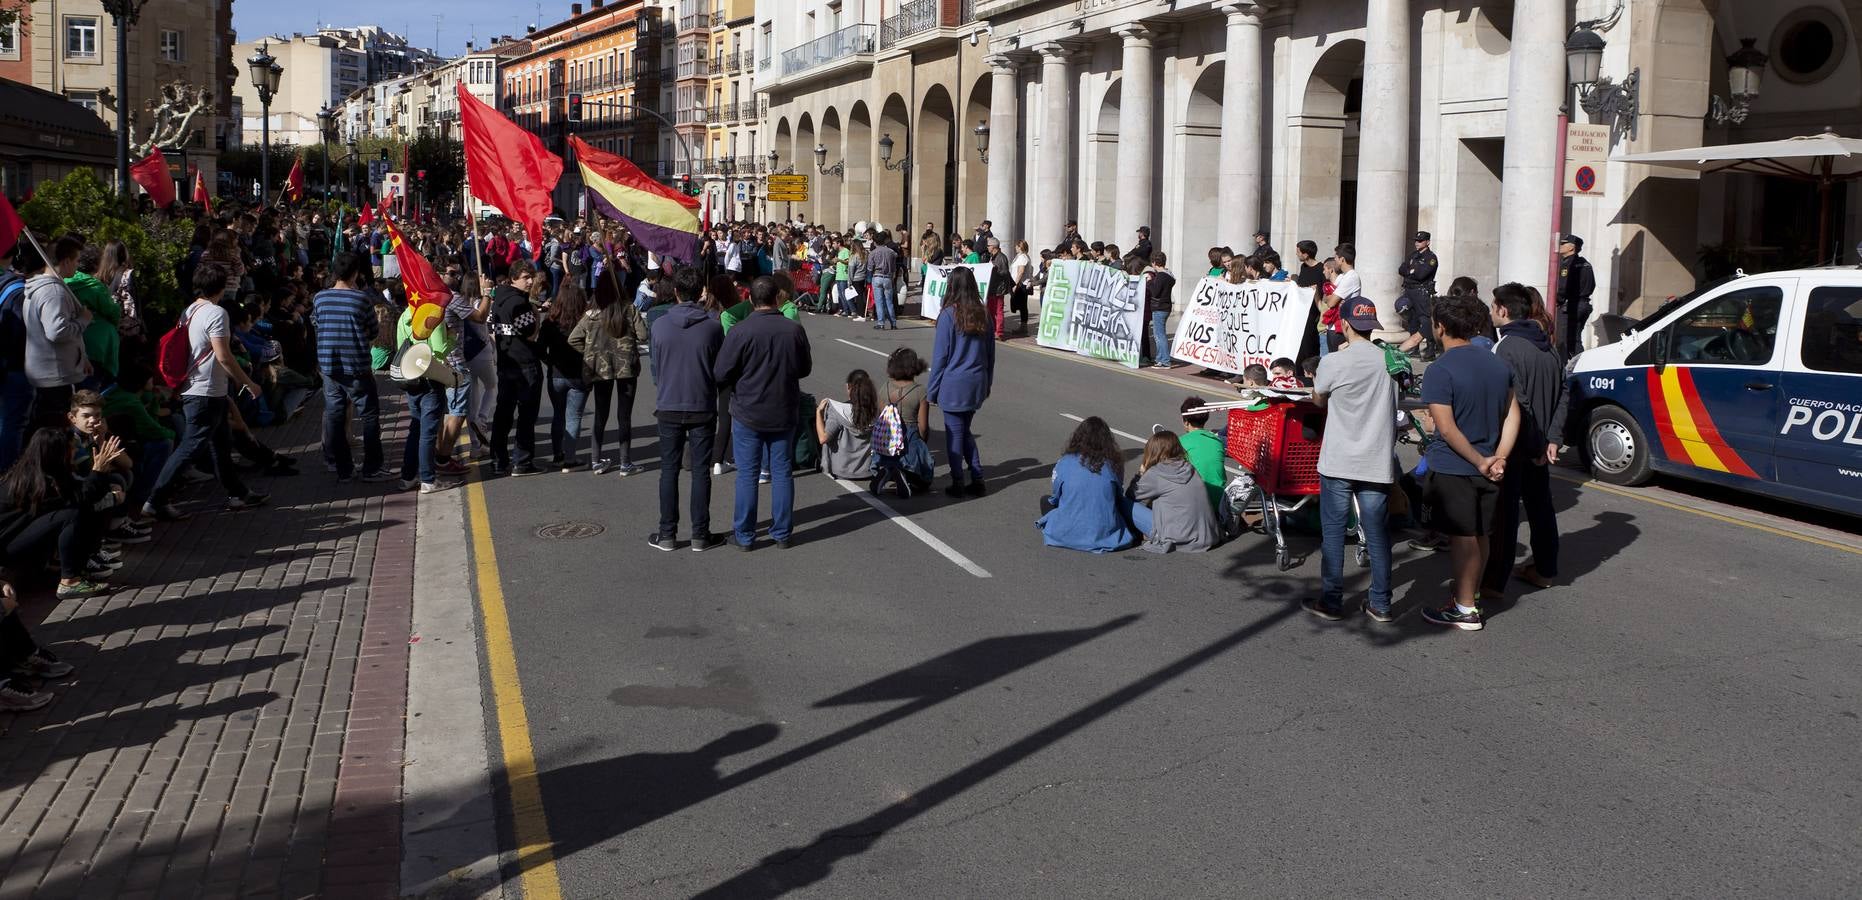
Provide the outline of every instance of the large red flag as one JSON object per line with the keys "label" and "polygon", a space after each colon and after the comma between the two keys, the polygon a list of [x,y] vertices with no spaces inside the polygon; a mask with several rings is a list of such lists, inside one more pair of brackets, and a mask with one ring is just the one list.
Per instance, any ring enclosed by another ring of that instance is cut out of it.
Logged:
{"label": "large red flag", "polygon": [[212,215],[213,211],[212,199],[206,188],[203,172],[196,168],[195,175],[192,201],[201,204],[208,215]]}
{"label": "large red flag", "polygon": [[302,200],[305,186],[305,180],[302,167],[303,163],[301,155],[294,163],[287,176],[285,188],[286,196],[293,202],[298,202]]}
{"label": "large red flag", "polygon": [[441,278],[428,261],[406,242],[401,231],[391,217],[383,216],[383,222],[395,257],[399,264],[402,279],[408,294],[408,305],[417,307],[424,304],[433,303],[444,305],[451,295]]}
{"label": "large red flag", "polygon": [[4,256],[12,251],[23,228],[23,223],[14,208],[4,194],[0,192],[0,256]]}
{"label": "large red flag", "polygon": [[132,180],[142,186],[156,206],[164,208],[176,202],[174,181],[169,174],[166,160],[159,149],[155,149],[145,158],[130,167],[129,173]]}
{"label": "large red flag", "polygon": [[543,220],[553,211],[552,193],[565,167],[562,159],[549,152],[537,136],[528,132],[471,95],[463,82],[456,86],[463,134],[469,187],[472,195],[494,206],[525,226],[534,256],[541,256]]}

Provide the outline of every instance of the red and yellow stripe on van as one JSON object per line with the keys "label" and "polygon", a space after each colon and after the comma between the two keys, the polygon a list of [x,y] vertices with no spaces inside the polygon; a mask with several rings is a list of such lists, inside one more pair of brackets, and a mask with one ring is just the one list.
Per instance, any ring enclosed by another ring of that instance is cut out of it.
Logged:
{"label": "red and yellow stripe on van", "polygon": [[1648,379],[1651,407],[1656,430],[1665,454],[1671,461],[1688,463],[1704,469],[1756,479],[1757,475],[1724,440],[1701,400],[1688,367],[1670,366]]}

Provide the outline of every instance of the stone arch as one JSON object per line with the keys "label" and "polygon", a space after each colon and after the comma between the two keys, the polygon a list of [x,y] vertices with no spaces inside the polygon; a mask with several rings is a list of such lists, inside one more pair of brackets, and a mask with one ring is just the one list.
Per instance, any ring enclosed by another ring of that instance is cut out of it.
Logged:
{"label": "stone arch", "polygon": [[[812,204],[818,221],[835,230],[844,230],[852,223],[841,219],[842,213],[841,204],[843,177],[820,172],[820,156],[815,154],[818,189],[814,192]],[[816,146],[827,148],[825,163],[828,167],[845,164],[840,115],[831,106],[821,117]]]}
{"label": "stone arch", "polygon": [[[973,129],[988,120],[992,91],[991,76],[985,74],[978,77],[971,87],[963,116],[957,120],[954,138],[955,151],[959,159],[959,223],[967,232],[986,217],[988,171],[977,153]],[[1013,237],[1004,231],[996,231],[1006,253],[1011,250]]]}
{"label": "stone arch", "polygon": [[[886,169],[884,161],[875,156],[873,215],[888,227],[904,222],[912,234],[917,234],[917,224],[910,221],[912,213],[908,210],[909,180],[903,172]],[[906,101],[900,94],[894,93],[887,97],[881,107],[877,128],[881,139],[890,137],[894,142],[892,163],[896,162],[910,151],[911,142],[909,113]]]}
{"label": "stone arch", "polygon": [[1317,242],[1323,253],[1339,243],[1352,240],[1355,230],[1358,101],[1360,97],[1365,45],[1361,40],[1340,40],[1322,55],[1307,78],[1294,124],[1288,155],[1297,168],[1290,181],[1297,203],[1289,211],[1289,233]]}
{"label": "stone arch", "polygon": [[1091,120],[1081,169],[1093,173],[1086,186],[1087,194],[1082,212],[1081,233],[1091,239],[1104,240],[1113,235],[1121,236],[1116,227],[1116,201],[1119,166],[1119,139],[1123,78],[1110,81],[1102,95],[1095,118]]}
{"label": "stone arch", "polygon": [[1220,191],[1220,147],[1224,70],[1223,64],[1218,62],[1204,69],[1188,93],[1182,116],[1173,136],[1179,147],[1176,157],[1181,161],[1183,194],[1178,206],[1180,222],[1173,232],[1176,242],[1169,252],[1181,272],[1188,274],[1203,270],[1203,252],[1219,229],[1219,206],[1211,201]]}
{"label": "stone arch", "polygon": [[920,103],[910,148],[913,184],[912,204],[920,220],[931,222],[946,239],[958,228],[955,205],[955,110],[950,94],[942,84],[932,84]]}
{"label": "stone arch", "polygon": [[848,224],[863,220],[869,220],[872,214],[874,177],[873,166],[873,138],[870,114],[864,101],[856,101],[849,109],[844,131],[844,152],[846,177],[843,185],[841,217]]}

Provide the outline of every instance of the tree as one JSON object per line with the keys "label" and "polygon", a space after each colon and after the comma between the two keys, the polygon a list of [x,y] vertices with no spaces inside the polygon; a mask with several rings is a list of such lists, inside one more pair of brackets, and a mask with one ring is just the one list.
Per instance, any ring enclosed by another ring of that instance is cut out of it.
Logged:
{"label": "tree", "polygon": [[177,81],[162,86],[155,97],[144,103],[151,122],[148,134],[139,139],[134,119],[130,120],[130,139],[133,157],[144,157],[155,148],[185,145],[191,125],[196,117],[210,110],[213,104],[213,96],[211,90]]}
{"label": "tree", "polygon": [[137,215],[131,201],[114,193],[87,168],[79,168],[61,180],[40,185],[32,199],[18,209],[22,220],[38,234],[49,236],[75,232],[91,243],[101,244],[111,240],[123,240],[134,265],[137,294],[144,308],[169,313],[180,309],[184,303],[177,281],[177,268],[185,258],[192,235],[191,222],[158,214],[145,218]]}

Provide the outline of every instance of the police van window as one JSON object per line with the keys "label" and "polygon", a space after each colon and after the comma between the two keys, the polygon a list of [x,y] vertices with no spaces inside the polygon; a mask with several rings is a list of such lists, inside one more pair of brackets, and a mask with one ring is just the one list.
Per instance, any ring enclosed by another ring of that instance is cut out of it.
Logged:
{"label": "police van window", "polygon": [[1685,314],[1666,330],[1667,360],[1674,364],[1764,365],[1772,360],[1783,301],[1783,290],[1774,286],[1755,286],[1720,296]]}
{"label": "police van window", "polygon": [[1809,293],[1801,353],[1805,366],[1814,371],[1847,374],[1862,374],[1862,286],[1817,287]]}

